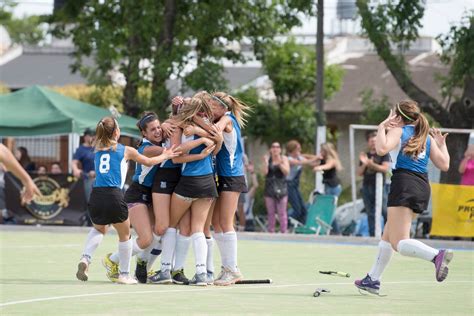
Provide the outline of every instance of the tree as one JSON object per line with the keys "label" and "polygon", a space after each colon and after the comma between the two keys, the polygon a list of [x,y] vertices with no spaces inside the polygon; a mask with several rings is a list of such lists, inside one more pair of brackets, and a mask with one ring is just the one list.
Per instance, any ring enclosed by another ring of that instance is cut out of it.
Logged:
{"label": "tree", "polygon": [[17,4],[12,1],[2,1],[0,5],[0,25],[4,26],[8,32],[11,38],[13,43],[20,44],[36,45],[43,40],[45,36],[45,32],[41,29],[40,24],[43,22],[41,17],[36,15],[20,18],[13,17],[12,10]]}
{"label": "tree", "polygon": [[[315,93],[314,89],[316,81],[316,55],[313,48],[308,47],[296,43],[294,39],[290,37],[285,43],[268,43],[266,51],[263,55],[263,66],[273,85],[273,89],[275,93],[279,120],[278,124],[279,130],[285,130],[285,126],[284,122],[289,122],[284,118],[285,108],[295,106],[299,107],[306,106],[305,114],[314,116],[314,105]],[[324,83],[325,99],[329,99],[341,87],[344,72],[338,65],[330,65],[325,67],[324,71],[325,79]],[[310,132],[311,137],[315,132]]]}
{"label": "tree", "polygon": [[[186,85],[194,89],[207,89],[222,88],[222,59],[226,58],[233,61],[245,61],[243,50],[233,49],[231,44],[247,41],[257,56],[261,56],[262,47],[277,35],[286,32],[292,27],[300,24],[301,13],[307,14],[311,12],[311,0],[272,1],[264,0],[230,1],[212,0],[195,1],[191,0],[182,1],[164,0],[157,1],[147,0],[140,1],[140,6],[131,1],[96,0],[82,1],[68,1],[62,9],[55,13],[50,22],[55,22],[55,35],[72,36],[76,48],[74,70],[83,72],[93,83],[108,84],[110,71],[117,70],[124,74],[127,83],[124,93],[124,108],[128,114],[135,115],[138,109],[146,107],[157,110],[160,114],[164,113],[169,100],[166,83],[171,77],[180,78],[184,77]],[[139,104],[137,93],[139,87],[151,85],[152,94],[149,104]],[[184,73],[184,66],[192,61],[197,67],[189,73]],[[85,63],[84,57],[92,56],[97,66],[92,68]]]}
{"label": "tree", "polygon": [[[443,51],[441,60],[452,67],[443,87],[454,97],[444,104],[428,94],[412,81],[402,53],[418,36],[418,32],[424,12],[424,5],[421,1],[401,0],[395,1],[391,0],[382,5],[370,7],[367,0],[357,0],[357,7],[362,18],[361,23],[362,27],[373,44],[379,56],[384,62],[402,90],[412,99],[417,101],[423,111],[431,115],[442,127],[463,128],[474,128],[474,52],[473,48],[474,28],[474,21],[472,13],[468,13],[460,25],[452,28],[450,34],[440,38]],[[461,134],[451,134],[448,138],[448,149],[451,154],[451,166],[457,166],[462,158],[463,149],[466,144],[468,136]],[[455,168],[450,168],[449,172],[442,175],[442,181],[448,183],[459,183],[459,174]],[[391,51],[391,43],[397,44],[399,55]],[[453,95],[455,88],[459,88],[461,92],[457,95]],[[448,81],[453,83],[447,86]]]}

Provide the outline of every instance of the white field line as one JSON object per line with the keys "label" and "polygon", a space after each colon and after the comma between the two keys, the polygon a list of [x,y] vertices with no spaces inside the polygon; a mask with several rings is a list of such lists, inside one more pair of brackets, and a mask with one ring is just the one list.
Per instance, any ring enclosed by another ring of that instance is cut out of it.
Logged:
{"label": "white field line", "polygon": [[[282,288],[308,286],[352,285],[352,282],[341,282],[337,283],[322,283],[300,284],[265,285],[261,285],[245,286],[237,285],[226,287],[214,287],[200,288],[182,289],[168,290],[164,289],[160,290],[136,291],[123,291],[94,293],[74,295],[70,295],[47,297],[25,300],[14,301],[2,303],[1,302],[0,307],[38,302],[58,300],[80,298],[87,297],[104,296],[124,294],[130,295],[131,294],[167,293],[186,292],[198,292],[246,289],[269,289]],[[384,284],[415,284],[434,285],[438,283],[431,281],[400,281],[398,282],[384,282]],[[448,283],[472,283],[472,281],[451,281]]]}

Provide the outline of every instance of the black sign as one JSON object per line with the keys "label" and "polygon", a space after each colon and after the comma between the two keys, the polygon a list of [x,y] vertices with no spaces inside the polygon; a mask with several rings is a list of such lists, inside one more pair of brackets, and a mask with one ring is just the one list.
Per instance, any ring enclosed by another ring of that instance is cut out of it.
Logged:
{"label": "black sign", "polygon": [[11,211],[18,224],[39,224],[62,225],[82,225],[87,212],[87,205],[85,197],[84,185],[83,180],[67,174],[55,175],[40,175],[30,174],[43,196],[36,196],[30,204],[22,206],[20,196],[22,188],[21,182],[10,173],[5,173],[5,197],[7,209]]}

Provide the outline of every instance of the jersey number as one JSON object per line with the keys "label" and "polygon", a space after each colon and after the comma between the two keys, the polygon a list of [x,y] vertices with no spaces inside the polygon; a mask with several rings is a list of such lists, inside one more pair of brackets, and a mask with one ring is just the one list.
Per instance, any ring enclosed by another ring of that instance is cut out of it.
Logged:
{"label": "jersey number", "polygon": [[102,173],[108,173],[108,172],[110,169],[110,154],[105,154],[100,157],[99,172]]}

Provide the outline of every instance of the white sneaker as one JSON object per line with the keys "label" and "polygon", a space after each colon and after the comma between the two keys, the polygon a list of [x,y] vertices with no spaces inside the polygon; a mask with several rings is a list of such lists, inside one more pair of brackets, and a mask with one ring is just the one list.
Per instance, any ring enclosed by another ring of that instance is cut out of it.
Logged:
{"label": "white sneaker", "polygon": [[116,283],[128,285],[136,284],[139,282],[134,278],[132,277],[128,274],[120,274],[117,279]]}
{"label": "white sneaker", "polygon": [[232,271],[229,269],[225,269],[224,273],[223,273],[222,277],[214,281],[214,285],[221,286],[227,286],[233,284],[243,279],[243,275],[241,274],[240,270]]}
{"label": "white sneaker", "polygon": [[226,269],[225,270],[224,266],[221,266],[221,270],[217,277],[215,279],[214,277],[214,282],[221,279],[224,274]]}
{"label": "white sneaker", "polygon": [[88,270],[89,264],[86,259],[81,259],[81,261],[79,262],[77,271],[76,276],[78,280],[83,281],[87,281],[88,279]]}

